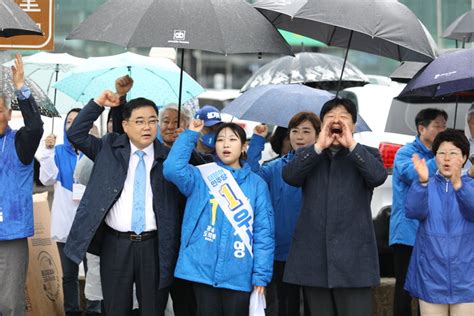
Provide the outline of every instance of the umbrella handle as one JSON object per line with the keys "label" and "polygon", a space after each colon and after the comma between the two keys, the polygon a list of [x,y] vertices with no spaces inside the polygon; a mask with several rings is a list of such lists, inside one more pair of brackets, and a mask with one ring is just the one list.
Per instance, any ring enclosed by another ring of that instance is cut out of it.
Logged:
{"label": "umbrella handle", "polygon": [[178,106],[178,121],[177,128],[181,127],[180,126],[181,109],[182,93],[183,74],[183,70],[184,64],[183,66],[184,60],[184,48],[181,49],[181,50],[180,73],[179,89]]}
{"label": "umbrella handle", "polygon": [[345,55],[344,60],[340,77],[338,84],[336,95],[336,99],[338,97],[341,87],[342,80],[345,67],[347,60],[348,55],[350,47],[353,34],[353,31],[351,30]]}

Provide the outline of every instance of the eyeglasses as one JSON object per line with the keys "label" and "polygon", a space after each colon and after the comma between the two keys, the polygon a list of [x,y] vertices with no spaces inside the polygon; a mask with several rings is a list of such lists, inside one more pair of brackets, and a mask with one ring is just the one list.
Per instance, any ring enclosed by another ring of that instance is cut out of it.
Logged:
{"label": "eyeglasses", "polygon": [[442,151],[438,151],[437,150],[436,155],[440,157],[445,157],[449,156],[449,158],[455,158],[460,156],[461,154],[461,152],[457,151],[452,151],[446,152]]}
{"label": "eyeglasses", "polygon": [[156,126],[158,123],[158,119],[150,119],[147,121],[143,119],[138,119],[134,120],[131,120],[139,127],[144,127],[145,125],[150,126]]}

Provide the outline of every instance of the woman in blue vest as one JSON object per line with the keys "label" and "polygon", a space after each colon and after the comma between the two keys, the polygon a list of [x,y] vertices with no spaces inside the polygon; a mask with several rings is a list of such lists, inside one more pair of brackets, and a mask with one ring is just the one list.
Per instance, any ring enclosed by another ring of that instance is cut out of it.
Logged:
{"label": "woman in blue vest", "polygon": [[432,149],[436,156],[437,174],[429,178],[427,162],[416,155],[412,158],[415,170],[418,174],[418,181],[414,181],[407,194],[406,213],[407,218],[417,219],[420,224],[418,229],[405,284],[405,289],[414,297],[419,298],[421,315],[474,315],[474,192],[473,167],[469,171],[469,175],[462,175],[462,168],[466,161],[469,154],[469,142],[462,131],[449,129],[438,134],[433,142]]}
{"label": "woman in blue vest", "polygon": [[246,134],[241,127],[233,123],[224,123],[217,129],[215,145],[218,162],[195,167],[188,163],[203,126],[202,120],[192,120],[189,130],[182,133],[173,145],[164,166],[164,177],[174,183],[187,198],[187,202],[183,221],[180,251],[174,276],[194,282],[194,287],[199,315],[211,316],[216,315],[248,315],[250,292],[254,290],[263,295],[264,287],[271,281],[274,249],[273,222],[273,212],[267,185],[262,179],[251,171],[250,166],[241,159],[245,149]]}

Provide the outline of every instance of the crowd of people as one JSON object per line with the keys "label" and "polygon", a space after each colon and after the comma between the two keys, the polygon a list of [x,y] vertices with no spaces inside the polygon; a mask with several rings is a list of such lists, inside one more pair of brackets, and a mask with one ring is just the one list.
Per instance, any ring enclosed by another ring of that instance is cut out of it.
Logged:
{"label": "crowd of people", "polygon": [[[271,137],[271,144],[278,156],[270,161],[259,164],[270,128],[263,124],[256,127],[248,145],[246,132],[237,124],[222,122],[217,108],[205,106],[194,115],[172,103],[159,110],[153,101],[143,98],[126,100],[127,93],[133,86],[133,78],[125,76],[115,80],[116,92],[104,91],[81,109],[73,109],[66,115],[63,144],[57,145],[55,135],[46,136],[40,156],[40,181],[55,188],[52,210],[51,238],[57,243],[63,274],[64,308],[66,315],[81,315],[77,270],[82,261],[86,267],[87,315],[163,315],[170,296],[175,315],[237,316],[248,315],[252,296],[266,297],[266,311],[259,305],[256,310],[267,315],[372,315],[372,288],[380,284],[377,250],[370,205],[374,188],[384,183],[388,175],[378,150],[358,143],[353,136],[357,120],[357,106],[348,99],[336,98],[325,103],[320,113],[300,112],[290,118],[288,128],[279,127]],[[416,116],[417,138],[397,151],[393,172],[393,207],[390,226],[390,241],[395,253],[396,288],[394,301],[395,315],[410,315],[412,298],[419,299],[421,315],[474,315],[474,167],[467,165],[474,129],[474,109],[469,112],[466,121],[471,130],[464,132],[446,129],[447,115],[443,110],[425,109]],[[41,118],[36,104],[25,84],[21,56],[17,55],[12,71],[16,94],[26,125],[15,132],[7,126],[12,112],[6,99],[0,98],[0,307],[0,316],[25,315],[24,289],[28,264],[27,238],[33,235],[33,159],[43,133]],[[94,122],[110,107],[107,135],[100,137],[94,129]]]}

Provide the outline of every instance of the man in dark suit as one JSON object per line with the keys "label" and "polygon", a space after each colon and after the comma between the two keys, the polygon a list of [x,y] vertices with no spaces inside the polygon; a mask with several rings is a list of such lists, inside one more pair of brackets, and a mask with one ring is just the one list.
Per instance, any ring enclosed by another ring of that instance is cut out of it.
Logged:
{"label": "man in dark suit", "polygon": [[311,315],[332,316],[364,316],[372,314],[371,287],[378,285],[380,280],[375,236],[372,222],[370,205],[373,189],[383,183],[387,177],[387,172],[384,167],[378,150],[357,143],[353,137],[357,116],[357,109],[354,103],[347,99],[336,98],[325,103],[320,113],[323,125],[316,144],[300,149],[292,160],[283,168],[282,175],[286,183],[303,189],[303,200],[300,214],[296,226],[283,278],[284,282],[302,285]]}
{"label": "man in dark suit", "polygon": [[77,212],[64,252],[72,260],[78,262],[82,260],[86,251],[99,255],[101,259],[101,277],[106,315],[130,315],[132,308],[132,286],[136,284],[138,299],[142,315],[164,315],[169,289],[172,282],[179,244],[179,209],[182,208],[183,198],[175,186],[164,179],[162,172],[162,165],[168,154],[168,149],[156,140],[158,117],[157,108],[152,101],[142,98],[133,99],[124,105],[122,124],[125,134],[110,133],[100,139],[88,134],[93,123],[103,111],[105,106],[115,107],[120,104],[119,96],[109,91],[104,91],[101,95],[84,107],[67,133],[71,143],[95,162],[90,180]]}

